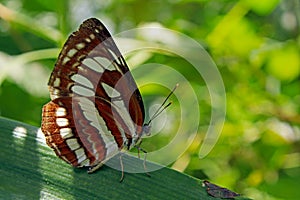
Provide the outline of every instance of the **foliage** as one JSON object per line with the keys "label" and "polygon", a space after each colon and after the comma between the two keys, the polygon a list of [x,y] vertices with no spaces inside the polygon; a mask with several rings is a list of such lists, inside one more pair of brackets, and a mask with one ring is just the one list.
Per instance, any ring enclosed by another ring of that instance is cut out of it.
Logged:
{"label": "foliage", "polygon": [[[43,143],[37,128],[26,124],[0,117],[1,136],[3,143],[0,148],[1,152],[1,159],[7,160],[0,165],[1,177],[0,199],[5,199],[104,199],[163,199],[167,197],[170,199],[198,199],[211,200],[216,199],[208,195],[208,194],[202,185],[202,181],[168,168],[163,167],[153,163],[147,162],[147,167],[155,167],[160,169],[151,173],[151,178],[143,173],[125,173],[125,177],[122,183],[118,182],[121,176],[121,172],[103,165],[98,172],[91,174],[87,174],[86,169],[75,169],[56,157],[52,150]],[[143,160],[124,154],[122,160],[125,168],[138,169],[143,169]],[[120,165],[119,154],[109,161],[112,165]],[[240,197],[241,200],[246,198]]]}
{"label": "foliage", "polygon": [[[210,154],[199,160],[198,153],[207,129],[206,126],[211,117],[210,113],[212,109],[209,102],[209,95],[203,87],[204,82],[196,76],[192,68],[187,67],[183,60],[165,53],[153,52],[128,56],[130,66],[151,62],[159,62],[178,70],[190,81],[199,98],[201,117],[198,133],[189,147],[170,167],[201,179],[206,178],[244,194],[255,199],[299,199],[300,153],[299,147],[300,133],[299,129],[300,119],[300,78],[300,4],[298,0],[267,0],[263,1],[253,0],[197,0],[163,1],[112,0],[99,2],[95,0],[83,1],[2,0],[0,6],[0,111],[3,116],[39,126],[41,118],[41,107],[48,101],[47,82],[60,48],[70,32],[74,31],[83,20],[91,16],[101,19],[113,33],[119,32],[154,22],[164,27],[184,33],[203,45],[216,63],[223,79],[226,90],[226,119],[221,136]],[[172,139],[172,135],[168,133],[144,140],[142,148],[151,150],[162,147]],[[167,91],[160,87],[144,87],[141,92],[148,106],[155,102],[158,95],[164,96]],[[156,79],[165,74],[157,72],[148,74],[147,79]],[[168,112],[175,113],[179,110],[176,100]],[[174,116],[169,125],[176,126],[180,121]],[[131,41],[140,42],[138,37]],[[144,79],[137,79],[138,85]],[[190,120],[191,124],[198,123]],[[132,44],[125,41],[125,45]],[[164,79],[173,79],[165,76]]]}

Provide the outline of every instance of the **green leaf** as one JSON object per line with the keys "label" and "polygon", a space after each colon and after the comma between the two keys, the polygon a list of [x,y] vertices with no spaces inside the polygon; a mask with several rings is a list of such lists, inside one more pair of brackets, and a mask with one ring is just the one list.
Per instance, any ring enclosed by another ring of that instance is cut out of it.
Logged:
{"label": "green leaf", "polygon": [[276,7],[281,2],[278,0],[268,0],[264,1],[258,0],[244,0],[245,3],[256,13],[260,15],[266,15],[271,13]]}
{"label": "green leaf", "polygon": [[12,25],[14,25],[24,30],[25,31],[30,32],[38,36],[52,42],[57,43],[62,40],[62,34],[58,31],[55,29],[48,26],[43,26],[38,19],[35,19],[23,14],[10,9],[0,3],[0,18],[4,19],[4,20],[9,22]]}
{"label": "green leaf", "polygon": [[[120,183],[121,172],[104,166],[94,174],[87,174],[85,169],[76,169],[67,164],[56,157],[51,149],[43,144],[41,139],[37,138],[38,128],[26,124],[0,117],[1,148],[0,151],[1,158],[0,199],[70,199],[167,199],[217,199],[209,196],[201,185],[201,181],[168,168],[163,168],[151,173],[151,178],[144,174],[125,174],[124,182]],[[128,155],[124,155],[123,160],[124,167],[129,167],[133,169],[142,167],[142,160]],[[160,167],[153,163],[147,162],[147,166],[154,165]],[[118,159],[113,158],[111,162],[119,162]]]}
{"label": "green leaf", "polygon": [[282,48],[275,49],[271,52],[270,53],[269,59],[267,63],[267,68],[268,72],[280,80],[285,81],[291,81],[296,79],[300,74],[300,64],[299,51],[297,46],[293,44],[287,44],[287,45],[280,47]]}

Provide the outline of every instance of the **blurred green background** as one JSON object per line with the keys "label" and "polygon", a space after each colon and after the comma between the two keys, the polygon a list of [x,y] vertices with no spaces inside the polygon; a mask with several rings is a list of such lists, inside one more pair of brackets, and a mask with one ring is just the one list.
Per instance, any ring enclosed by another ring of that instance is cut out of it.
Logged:
{"label": "blurred green background", "polygon": [[[92,16],[101,19],[114,34],[119,32],[154,22],[164,27],[181,32],[194,39],[205,47],[217,65],[225,85],[227,101],[227,114],[221,137],[211,153],[203,159],[199,159],[198,154],[205,132],[199,127],[199,133],[187,151],[174,163],[170,167],[201,179],[208,179],[213,182],[227,187],[254,199],[300,199],[300,114],[300,4],[299,0],[177,0],[161,1],[157,0],[141,1],[136,0],[82,1],[76,0],[68,1],[54,0],[50,1],[38,0],[0,0],[0,115],[40,127],[41,115],[41,107],[50,100],[47,88],[47,82],[60,49],[70,32],[75,31],[83,20]],[[178,58],[157,52],[146,55],[142,63],[157,62],[165,64],[180,71],[190,80],[193,80],[194,73]],[[143,149],[158,147],[171,139],[166,135],[145,140]],[[201,124],[205,125],[210,119],[210,105],[199,101],[201,112]],[[161,90],[154,87],[142,92],[147,106]],[[195,89],[199,86],[197,81],[190,81]],[[176,102],[169,110],[178,111]],[[173,124],[180,123],[173,119]]]}

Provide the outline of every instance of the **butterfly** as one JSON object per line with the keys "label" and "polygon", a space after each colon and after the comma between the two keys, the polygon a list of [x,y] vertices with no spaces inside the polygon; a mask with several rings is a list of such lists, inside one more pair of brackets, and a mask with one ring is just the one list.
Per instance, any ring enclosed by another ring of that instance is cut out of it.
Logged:
{"label": "butterfly", "polygon": [[[42,107],[42,120],[41,129],[45,136],[47,145],[53,149],[58,157],[75,167],[88,167],[88,173],[92,173],[102,166],[105,162],[123,150],[129,150],[136,146],[140,150],[139,146],[142,136],[150,133],[150,123],[162,110],[159,109],[149,121],[145,123],[145,114],[143,101],[141,95],[125,61],[110,34],[103,24],[97,18],[91,18],[86,20],[82,23],[77,31],[72,33],[63,46],[49,80],[48,84],[50,93],[51,101]],[[171,94],[171,92],[160,108],[164,109],[170,105],[163,106]]]}

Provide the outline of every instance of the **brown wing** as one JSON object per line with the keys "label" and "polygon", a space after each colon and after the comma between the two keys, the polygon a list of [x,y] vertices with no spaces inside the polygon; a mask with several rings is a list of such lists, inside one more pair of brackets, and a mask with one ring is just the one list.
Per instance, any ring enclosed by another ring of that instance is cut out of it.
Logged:
{"label": "brown wing", "polygon": [[128,111],[133,121],[137,126],[137,132],[140,133],[144,120],[144,108],[142,98],[135,82],[131,74],[125,61],[108,31],[100,21],[94,18],[90,18],[82,23],[78,31],[75,32],[70,35],[61,52],[55,66],[48,83],[51,97],[51,99],[55,99],[59,97],[70,96],[94,96],[106,99],[111,102],[111,97],[106,89],[111,87],[118,91],[120,95],[118,98],[123,100]]}
{"label": "brown wing", "polygon": [[48,84],[52,101],[47,104],[43,107],[42,124],[42,130],[46,137],[47,144],[54,149],[56,153],[59,157],[75,166],[92,166],[103,162],[116,154],[119,149],[125,146],[129,148],[133,146],[133,138],[139,138],[142,133],[142,128],[144,121],[144,108],[142,98],[135,82],[121,54],[108,31],[100,21],[94,18],[92,18],[83,22],[78,31],[71,34],[64,45],[56,63]]}

